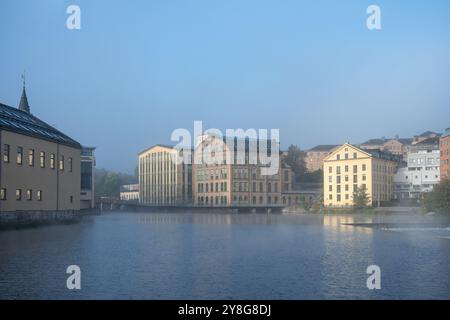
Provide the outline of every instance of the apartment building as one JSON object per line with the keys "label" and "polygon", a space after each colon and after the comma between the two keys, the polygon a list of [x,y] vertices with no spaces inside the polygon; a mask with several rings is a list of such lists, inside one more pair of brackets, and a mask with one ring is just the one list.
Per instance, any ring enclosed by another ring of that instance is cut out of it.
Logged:
{"label": "apartment building", "polygon": [[422,150],[414,152],[408,153],[407,163],[406,167],[399,168],[394,177],[394,199],[398,200],[415,199],[420,199],[423,193],[432,191],[434,186],[438,184],[440,180],[440,152],[438,148],[434,150]]}
{"label": "apartment building", "polygon": [[187,163],[179,160],[183,157],[182,152],[173,147],[159,144],[138,153],[138,160],[139,184],[139,202],[142,204],[163,206],[184,205],[188,205],[192,204],[192,167],[191,162]]}
{"label": "apartment building", "polygon": [[447,128],[444,133],[440,138],[439,146],[440,150],[440,171],[441,179],[450,179],[450,128]]}
{"label": "apartment building", "polygon": [[392,154],[383,152],[379,150],[364,150],[348,143],[345,143],[324,159],[324,205],[328,207],[348,207],[353,205],[353,193],[359,188],[364,187],[369,197],[369,205],[374,205],[383,202],[390,201],[393,197],[393,177],[397,167],[400,162],[400,157]]}
{"label": "apartment building", "polygon": [[[202,136],[196,147],[196,160],[193,166],[194,203],[198,206],[214,206],[253,207],[282,206],[282,193],[285,188],[289,189],[292,182],[292,174],[289,167],[281,163],[276,174],[270,175],[264,175],[262,171],[264,167],[260,162],[256,163],[248,160],[254,157],[258,158],[261,147],[261,140],[227,138],[219,138],[212,135]],[[214,159],[209,159],[210,154],[205,155],[202,151],[208,149],[214,150],[211,154]],[[268,152],[271,153],[271,140],[265,142]],[[237,152],[239,144],[243,146],[241,155]],[[238,157],[242,157],[239,162]],[[203,160],[198,161],[199,157]],[[254,144],[255,148],[250,145]]]}
{"label": "apartment building", "polygon": [[31,114],[26,93],[24,86],[18,109],[4,104],[0,104],[0,144],[2,152],[2,158],[0,162],[0,212],[28,211],[32,212],[45,211],[72,211],[80,209],[80,154],[81,146],[78,142]]}

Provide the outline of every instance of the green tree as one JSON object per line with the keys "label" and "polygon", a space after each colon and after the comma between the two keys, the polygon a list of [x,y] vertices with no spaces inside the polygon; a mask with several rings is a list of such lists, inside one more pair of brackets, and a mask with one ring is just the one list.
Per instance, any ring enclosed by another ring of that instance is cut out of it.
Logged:
{"label": "green tree", "polygon": [[286,163],[290,166],[292,170],[295,174],[295,178],[296,182],[297,182],[301,181],[301,177],[305,174],[306,170],[305,160],[306,154],[306,152],[302,151],[298,146],[294,145],[290,145],[288,149],[286,158],[285,159]]}
{"label": "green tree", "polygon": [[439,213],[443,213],[450,214],[450,179],[444,179],[437,185],[434,188],[431,192],[424,194],[424,204],[425,208],[429,211],[434,211]]}
{"label": "green tree", "polygon": [[121,185],[137,183],[137,178],[133,175],[122,173],[118,173],[113,171],[109,171],[105,169],[96,169],[94,178],[95,182],[96,196],[118,197],[120,193],[120,187]]}
{"label": "green tree", "polygon": [[362,187],[358,187],[357,189],[353,194],[353,207],[356,209],[362,209],[367,207],[369,202],[369,197],[367,191],[365,187],[361,186]]}

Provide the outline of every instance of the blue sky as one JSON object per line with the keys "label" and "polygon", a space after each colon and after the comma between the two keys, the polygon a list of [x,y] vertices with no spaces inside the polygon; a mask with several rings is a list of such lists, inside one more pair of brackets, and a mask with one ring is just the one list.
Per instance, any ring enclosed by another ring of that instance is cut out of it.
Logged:
{"label": "blue sky", "polygon": [[[450,126],[450,1],[317,0],[313,1],[219,0],[84,1],[43,1],[0,0],[0,102],[17,106],[21,91],[21,73],[26,69],[28,98],[34,114],[85,144],[97,147],[97,166],[131,173],[136,165],[138,152],[156,143],[170,143],[170,133],[177,128],[193,129],[193,120],[202,120],[206,128],[279,128],[282,145],[296,144],[305,149],[316,145],[348,142],[359,143],[367,139],[398,134],[407,137],[428,130],[441,131]],[[381,6],[382,31],[369,31],[366,27],[366,9],[371,3]],[[67,30],[66,25],[66,9],[72,3],[81,7],[81,30]]]}

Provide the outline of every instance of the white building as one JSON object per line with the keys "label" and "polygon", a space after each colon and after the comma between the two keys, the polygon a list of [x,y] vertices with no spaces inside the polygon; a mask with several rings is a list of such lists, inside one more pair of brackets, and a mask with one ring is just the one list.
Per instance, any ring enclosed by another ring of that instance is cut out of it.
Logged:
{"label": "white building", "polygon": [[400,168],[394,176],[394,199],[400,200],[413,199],[419,199],[422,193],[433,191],[434,186],[440,182],[440,150],[418,150],[420,151],[408,153],[407,160],[407,167]]}
{"label": "white building", "polygon": [[139,184],[132,184],[128,185],[125,185],[121,186],[120,195],[120,200],[127,201],[134,201],[138,202],[139,200]]}

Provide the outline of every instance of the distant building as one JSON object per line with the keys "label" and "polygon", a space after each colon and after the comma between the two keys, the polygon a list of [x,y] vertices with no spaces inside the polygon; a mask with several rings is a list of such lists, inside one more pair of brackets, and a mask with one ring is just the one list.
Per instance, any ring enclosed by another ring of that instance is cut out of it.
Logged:
{"label": "distant building", "polygon": [[414,153],[418,152],[419,151],[427,151],[438,150],[439,148],[439,143],[440,139],[438,135],[434,137],[430,137],[423,139],[418,142],[414,143],[411,147],[410,151]]}
{"label": "distant building", "polygon": [[384,137],[380,139],[371,139],[358,146],[361,148],[367,150],[380,150],[386,152],[393,153],[391,154],[402,156],[405,161],[407,156],[407,155],[411,148],[414,139],[408,138],[401,138],[397,137],[393,138],[386,138]]}
{"label": "distant building", "polygon": [[435,132],[429,131],[427,131],[417,136],[414,136],[412,144],[415,145],[427,139],[432,138],[439,138],[440,134]]}
{"label": "distant building", "polygon": [[24,85],[18,109],[0,103],[0,142],[2,153],[0,169],[0,212],[17,211],[44,211],[48,212],[63,211],[72,211],[80,209],[80,154],[81,146],[78,142],[31,114]]}
{"label": "distant building", "polygon": [[318,170],[323,169],[323,160],[332,152],[338,147],[340,146],[337,145],[319,145],[307,151],[306,159],[305,160],[306,164],[306,168],[308,172],[313,172]]}
{"label": "distant building", "polygon": [[376,139],[378,138],[368,140],[359,145],[359,148],[366,150],[382,150],[384,146],[384,144],[390,140],[384,137],[380,138],[382,139]]}
{"label": "distant building", "polygon": [[413,139],[409,138],[393,138],[395,139],[390,139],[383,144],[382,151],[392,153],[392,154],[401,156],[404,160],[406,160],[408,152],[410,152]]}
{"label": "distant building", "polygon": [[445,129],[445,133],[441,136],[440,141],[440,169],[441,179],[450,179],[450,128]]}
{"label": "distant building", "polygon": [[179,158],[184,156],[177,150],[173,147],[158,144],[141,152],[138,156],[139,183],[140,193],[139,200],[142,204],[166,206],[167,205],[185,205],[192,204],[192,164],[180,163]]}
{"label": "distant building", "polygon": [[96,164],[94,155],[95,147],[90,147],[82,146],[81,153],[81,178],[80,209],[90,209],[94,208],[95,204],[94,176],[94,169]]}
{"label": "distant building", "polygon": [[364,150],[347,143],[334,150],[329,156],[324,159],[324,205],[334,207],[347,207],[353,205],[353,193],[359,188],[364,187],[369,197],[369,205],[390,201],[393,197],[393,177],[396,169],[400,161],[400,157],[392,154],[383,152],[379,150]]}
{"label": "distant building", "polygon": [[434,186],[440,182],[440,153],[438,148],[434,150],[423,150],[409,153],[407,160],[407,167],[399,168],[397,172],[394,176],[394,199],[400,200],[411,199],[419,199],[423,193],[432,191]]}
{"label": "distant building", "polygon": [[120,191],[120,200],[125,201],[132,201],[139,202],[139,197],[140,191],[139,184],[128,184],[130,185],[125,185],[121,186]]}
{"label": "distant building", "polygon": [[[248,160],[254,155],[258,159],[262,141],[257,139],[218,138],[211,135],[203,135],[198,143],[203,145],[199,149],[198,144],[196,150],[203,150],[207,148],[220,150],[220,161],[212,161],[208,165],[206,161],[193,165],[194,204],[199,206],[234,207],[282,206],[282,193],[290,190],[292,183],[292,175],[291,170],[287,165],[280,163],[278,171],[275,175],[262,175],[263,166],[260,162],[252,163]],[[237,152],[239,143],[243,145],[242,162],[237,161]],[[271,153],[271,140],[265,141],[267,149]],[[255,150],[250,146],[254,142]],[[235,156],[231,160],[231,154]]]}

